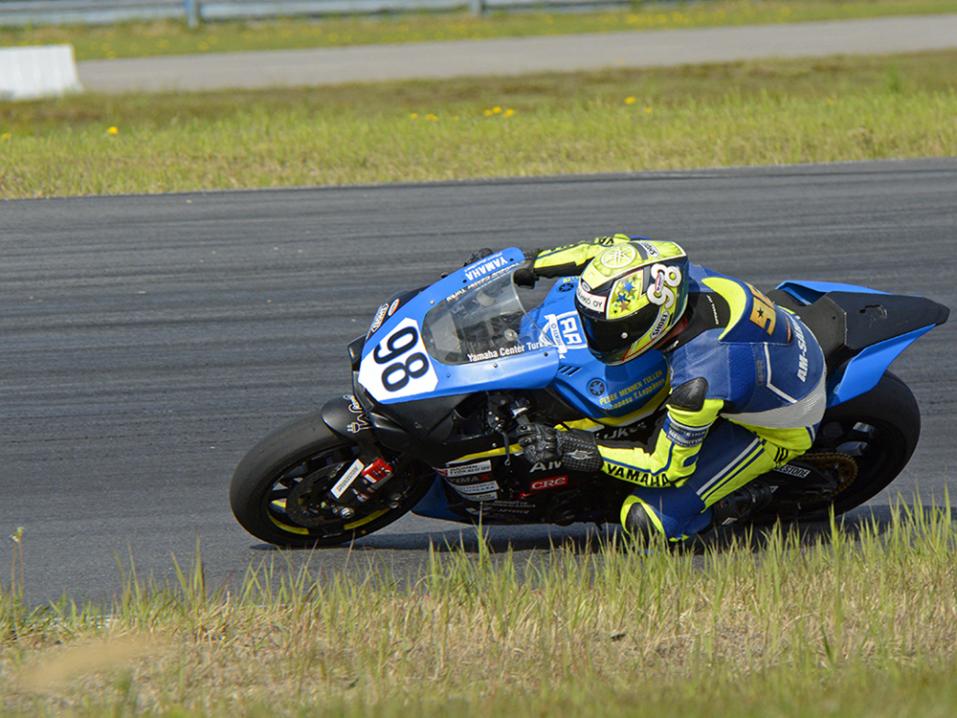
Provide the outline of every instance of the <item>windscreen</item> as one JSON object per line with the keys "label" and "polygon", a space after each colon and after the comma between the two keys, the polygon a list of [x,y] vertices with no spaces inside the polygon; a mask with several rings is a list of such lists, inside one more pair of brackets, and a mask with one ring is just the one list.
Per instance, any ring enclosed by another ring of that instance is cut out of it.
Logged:
{"label": "windscreen", "polygon": [[528,317],[516,290],[509,272],[476,287],[462,290],[444,300],[427,314],[423,323],[423,335],[427,349],[434,359],[445,364],[462,364],[510,357],[538,349],[548,344],[542,333]]}

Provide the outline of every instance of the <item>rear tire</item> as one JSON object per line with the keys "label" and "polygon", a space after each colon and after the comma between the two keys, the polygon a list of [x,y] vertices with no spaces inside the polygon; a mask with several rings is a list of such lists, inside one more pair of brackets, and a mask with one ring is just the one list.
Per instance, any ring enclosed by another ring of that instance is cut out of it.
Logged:
{"label": "rear tire", "polygon": [[230,504],[237,521],[251,534],[268,543],[292,547],[318,547],[339,545],[375,531],[396,520],[411,509],[428,488],[428,483],[407,493],[399,507],[360,512],[346,521],[331,522],[322,528],[309,528],[299,525],[284,511],[283,486],[290,486],[318,467],[336,462],[351,461],[357,453],[353,443],[331,431],[322,420],[320,412],[315,412],[284,425],[264,438],[249,451],[236,468],[230,484]]}
{"label": "rear tire", "polygon": [[806,456],[810,457],[815,452],[840,453],[853,459],[857,467],[856,478],[831,500],[804,502],[801,511],[784,510],[780,503],[776,510],[774,503],[748,520],[753,523],[767,523],[776,520],[811,520],[824,518],[833,507],[834,514],[841,514],[868,501],[889,485],[907,465],[918,443],[921,423],[917,401],[905,383],[892,373],[886,372],[874,389],[826,412],[813,447]]}
{"label": "rear tire", "polygon": [[855,481],[837,497],[833,504],[835,513],[843,513],[871,499],[890,484],[905,468],[918,444],[921,427],[921,418],[918,403],[908,386],[894,374],[887,371],[873,390],[833,409],[826,414],[820,430],[825,431],[829,422],[837,422],[844,426],[855,421],[873,426],[880,431],[880,445],[873,454],[855,458],[858,468],[858,475]]}

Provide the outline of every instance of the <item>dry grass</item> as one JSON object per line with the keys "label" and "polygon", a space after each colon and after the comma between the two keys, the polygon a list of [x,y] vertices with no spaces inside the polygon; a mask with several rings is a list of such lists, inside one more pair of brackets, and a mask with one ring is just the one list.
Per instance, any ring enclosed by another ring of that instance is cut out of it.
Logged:
{"label": "dry grass", "polygon": [[74,44],[78,59],[111,58],[237,51],[526,36],[731,25],[779,23],[957,12],[957,0],[711,0],[707,2],[656,3],[636,1],[631,9],[582,13],[551,13],[547,12],[496,14],[476,18],[465,13],[384,15],[364,18],[332,17],[315,20],[304,18],[208,23],[192,31],[179,21],[138,22],[107,26],[45,26],[18,28],[0,28],[0,46],[64,43]]}
{"label": "dry grass", "polygon": [[658,70],[386,84],[319,89],[185,95],[82,96],[49,102],[0,104],[0,198],[338,184],[686,168],[708,166],[816,162],[957,154],[957,51],[902,56],[735,64]]}
{"label": "dry grass", "polygon": [[540,715],[587,710],[602,715],[869,715],[952,715],[957,705],[957,529],[948,510],[898,508],[887,525],[870,524],[852,538],[835,525],[830,533],[812,540],[775,530],[755,540],[746,538],[697,556],[609,544],[587,551],[557,547],[548,560],[519,564],[509,555],[433,552],[427,573],[416,583],[398,582],[383,574],[318,576],[266,566],[250,572],[240,586],[214,592],[205,585],[200,562],[171,589],[148,589],[132,580],[111,609],[108,623],[99,608],[77,608],[65,600],[50,608],[26,611],[7,590],[0,622],[3,631],[1,688],[5,712],[34,712],[285,715],[502,715]]}

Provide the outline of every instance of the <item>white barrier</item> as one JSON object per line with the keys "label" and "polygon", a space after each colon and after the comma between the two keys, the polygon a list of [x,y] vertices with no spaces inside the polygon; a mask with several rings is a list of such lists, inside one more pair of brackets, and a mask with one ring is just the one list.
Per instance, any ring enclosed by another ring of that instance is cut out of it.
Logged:
{"label": "white barrier", "polygon": [[72,45],[51,45],[30,47],[0,48],[0,99],[26,99],[61,95],[68,92],[81,90]]}

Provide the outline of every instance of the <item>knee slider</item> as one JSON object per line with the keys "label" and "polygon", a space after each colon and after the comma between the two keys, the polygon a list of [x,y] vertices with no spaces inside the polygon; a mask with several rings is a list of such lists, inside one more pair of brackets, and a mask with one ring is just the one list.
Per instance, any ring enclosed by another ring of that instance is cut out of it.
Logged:
{"label": "knee slider", "polygon": [[639,501],[635,501],[628,506],[627,510],[623,511],[622,522],[623,528],[631,537],[649,539],[661,535],[661,531],[652,519],[643,503]]}

